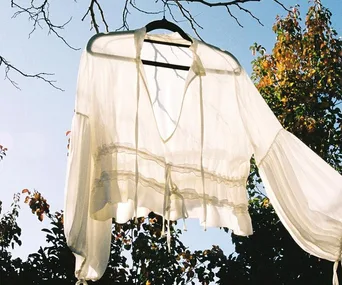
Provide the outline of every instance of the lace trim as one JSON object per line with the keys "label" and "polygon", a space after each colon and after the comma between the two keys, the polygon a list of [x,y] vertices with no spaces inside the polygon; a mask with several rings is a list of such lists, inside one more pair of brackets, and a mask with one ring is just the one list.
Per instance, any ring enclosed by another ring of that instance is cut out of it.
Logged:
{"label": "lace trim", "polygon": [[[129,180],[135,183],[135,173],[128,171],[120,171],[114,170],[112,171],[103,171],[100,179],[95,179],[94,184],[94,191],[98,190],[98,188],[102,188],[106,182],[114,180],[123,181]],[[233,208],[235,213],[248,213],[248,205],[244,204],[235,204],[231,202],[226,199],[219,199],[216,197],[205,194],[206,203],[217,207],[226,207]],[[157,192],[163,195],[165,194],[165,184],[159,182],[152,178],[147,178],[139,174],[138,183],[145,187],[151,187]],[[189,188],[185,188],[178,191],[180,195],[172,195],[171,198],[173,200],[179,199],[192,200],[198,200],[203,199],[203,194],[198,193],[193,189]],[[236,187],[243,187],[243,184],[237,181],[232,181],[228,184],[230,188]]]}
{"label": "lace trim", "polygon": [[[148,160],[153,161],[159,165],[164,168],[169,165],[173,171],[181,173],[192,173],[198,177],[201,177],[201,169],[196,168],[195,166],[187,165],[174,165],[171,163],[166,163],[165,158],[151,153],[145,150],[138,149],[137,152],[135,148],[112,143],[112,144],[101,145],[96,152],[95,159],[97,162],[100,161],[103,156],[110,155],[116,153],[124,153],[134,155],[138,154],[138,156],[144,159]],[[216,174],[204,168],[204,177],[217,183],[222,183],[230,185],[234,184],[238,184],[240,186],[246,186],[247,177],[228,177]]]}

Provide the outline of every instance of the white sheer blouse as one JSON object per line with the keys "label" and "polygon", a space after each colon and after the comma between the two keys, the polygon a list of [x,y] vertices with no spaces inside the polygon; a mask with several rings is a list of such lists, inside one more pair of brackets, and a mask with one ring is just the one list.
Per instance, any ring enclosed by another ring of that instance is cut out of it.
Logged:
{"label": "white sheer blouse", "polygon": [[[341,259],[342,218],[342,178],[339,174],[292,134],[284,130],[247,75],[233,55],[194,39],[190,48],[185,48],[144,42],[145,38],[184,43],[178,34],[162,35],[149,35],[144,28],[132,32],[101,34],[92,38],[82,56],[80,66],[67,173],[64,226],[68,244],[76,256],[76,277],[82,280],[98,280],[103,274],[107,266],[110,250],[112,217],[118,222],[123,223],[135,216],[143,216],[153,211],[168,219],[197,218],[204,227],[228,227],[238,235],[251,235],[253,231],[248,210],[248,199],[246,187],[251,155],[255,156],[265,188],[280,219],[299,245],[310,254],[333,261]],[[191,66],[188,71],[142,65],[142,59],[167,62]]]}

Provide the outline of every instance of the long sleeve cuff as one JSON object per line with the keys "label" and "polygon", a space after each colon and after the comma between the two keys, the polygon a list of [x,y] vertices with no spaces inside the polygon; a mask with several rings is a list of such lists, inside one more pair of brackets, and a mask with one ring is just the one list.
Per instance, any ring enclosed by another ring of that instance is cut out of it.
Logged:
{"label": "long sleeve cuff", "polygon": [[341,259],[342,219],[342,204],[338,202],[342,196],[342,176],[315,153],[297,138],[285,130],[280,130],[265,157],[259,163],[260,174],[271,202],[275,209],[280,219],[297,243],[306,251],[313,255],[332,261]]}

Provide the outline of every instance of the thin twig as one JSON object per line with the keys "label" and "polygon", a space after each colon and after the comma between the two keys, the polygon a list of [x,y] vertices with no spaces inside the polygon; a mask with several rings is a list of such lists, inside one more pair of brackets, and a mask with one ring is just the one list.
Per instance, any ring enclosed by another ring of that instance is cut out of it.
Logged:
{"label": "thin twig", "polygon": [[84,21],[84,20],[88,14],[90,14],[91,20],[91,30],[93,27],[98,35],[99,31],[99,27],[96,21],[96,18],[94,10],[94,6],[95,0],[91,0],[89,7],[86,12],[84,16],[83,16],[81,20]]}
{"label": "thin twig", "polygon": [[[139,12],[150,15],[156,15],[165,12],[164,9],[168,10],[169,14],[176,23],[182,22],[176,19],[174,11],[178,11],[180,14],[190,25],[195,34],[201,39],[198,29],[202,29],[201,25],[197,21],[195,17],[188,8],[196,5],[197,4],[203,5],[209,7],[223,8],[227,11],[228,15],[234,19],[240,27],[243,27],[237,16],[232,13],[231,7],[236,6],[241,11],[249,15],[261,25],[263,25],[259,18],[250,10],[242,6],[248,3],[261,2],[261,0],[241,0],[219,1],[195,0],[155,0],[155,4],[163,3],[164,8],[162,11],[152,11],[144,9],[136,4],[136,0],[124,0],[124,6],[122,12],[122,25],[117,30],[129,30],[128,17],[130,14],[130,7]],[[90,14],[91,22],[97,33],[99,33],[99,27],[96,20],[96,14],[94,10],[94,4],[96,4],[101,15],[102,21],[104,23],[106,31],[109,29],[104,16],[103,10],[100,5],[98,0],[90,0],[90,5],[82,20],[84,20],[86,16]],[[280,2],[283,0],[272,0],[288,12],[289,10]],[[188,6],[184,6],[186,2]]]}
{"label": "thin twig", "polygon": [[[235,6],[239,8],[242,11],[248,14],[254,19],[261,25],[263,26],[263,25],[259,18],[254,15],[250,10],[241,6],[241,4],[244,4],[254,2],[261,2],[261,0],[236,0],[226,1],[210,2],[203,0],[169,0],[167,1],[174,2],[185,2],[191,5],[192,4],[200,4],[204,5],[208,7],[225,8],[230,17],[232,17],[240,27],[244,27],[243,26],[236,16],[231,12],[230,7]],[[190,17],[185,17],[181,10],[180,11],[186,19],[187,19],[197,36],[198,34],[195,28],[193,27],[197,24],[195,24]],[[284,9],[287,11],[291,11],[285,7],[280,1],[281,0],[272,0],[279,5]]]}
{"label": "thin twig", "polygon": [[183,16],[183,17],[187,19],[190,24],[192,29],[198,37],[199,39],[203,40],[199,34],[197,30],[197,26],[198,27],[202,29],[203,29],[203,27],[199,25],[199,24],[194,18],[190,12],[189,10],[185,9],[183,5],[181,4],[179,0],[174,0],[177,5],[179,9],[179,10]]}
{"label": "thin twig", "polygon": [[106,30],[106,32],[109,32],[109,27],[104,15],[103,9],[102,8],[98,2],[99,1],[95,0],[95,2],[100,12],[102,21],[104,23]]}
{"label": "thin twig", "polygon": [[142,9],[137,6],[134,0],[130,0],[130,5],[136,10],[142,13],[146,14],[155,15],[161,14],[164,12],[162,11],[147,11]]}
{"label": "thin twig", "polygon": [[279,5],[285,10],[288,12],[290,12],[292,11],[284,6],[286,5],[282,4],[279,0],[272,0]]}
{"label": "thin twig", "polygon": [[176,4],[171,4],[173,3],[170,4],[166,1],[168,0],[163,0],[165,7],[166,8],[167,8],[171,17],[176,23],[180,21],[177,21],[172,11],[172,7],[170,6],[174,6],[178,7],[177,6]]}
{"label": "thin twig", "polygon": [[242,7],[238,4],[235,5],[241,10],[247,13],[248,14],[254,19],[262,26],[264,26],[260,20],[259,18],[258,18],[250,11],[249,10]]}
{"label": "thin twig", "polygon": [[267,195],[266,195],[259,189],[257,185],[255,185],[255,187],[257,190],[258,194],[266,198],[268,198]]}
{"label": "thin twig", "polygon": [[129,0],[125,0],[125,4],[122,12],[122,26],[117,29],[116,30],[116,31],[123,30],[129,30],[129,26],[127,20],[127,15],[130,13],[128,9]]}
{"label": "thin twig", "polygon": [[185,1],[191,3],[198,3],[202,4],[206,6],[213,7],[225,7],[234,5],[239,4],[250,2],[259,2],[262,0],[236,0],[221,2],[210,2],[202,0],[179,0],[181,1]]}
{"label": "thin twig", "polygon": [[34,74],[29,74],[22,71],[18,68],[11,64],[11,63],[1,56],[0,57],[0,66],[4,64],[5,70],[5,79],[9,80],[12,85],[16,88],[20,90],[20,89],[17,82],[16,82],[9,76],[9,72],[12,70],[24,77],[30,78],[34,78],[42,80],[52,86],[52,87],[61,91],[65,91],[64,90],[54,84],[57,81],[48,79],[49,76],[53,76],[55,74],[51,73],[47,73],[43,72]]}
{"label": "thin twig", "polygon": [[233,12],[231,12],[229,7],[227,5],[226,7],[227,11],[230,16],[234,19],[241,28],[243,28],[243,26],[239,21],[236,16],[231,13]]}
{"label": "thin twig", "polygon": [[18,10],[13,14],[12,18],[15,18],[19,16],[24,15],[28,16],[29,21],[33,21],[33,28],[29,34],[29,38],[35,30],[39,27],[43,29],[43,23],[47,26],[49,30],[49,34],[52,33],[54,34],[61,40],[70,48],[74,50],[80,50],[72,46],[66,41],[64,37],[59,34],[59,31],[64,29],[66,25],[70,22],[72,18],[71,18],[62,25],[57,25],[51,22],[50,17],[50,10],[49,12],[50,6],[48,0],[44,0],[40,5],[36,5],[35,0],[31,0],[29,7],[24,7],[18,4],[15,0],[11,0],[11,7]]}

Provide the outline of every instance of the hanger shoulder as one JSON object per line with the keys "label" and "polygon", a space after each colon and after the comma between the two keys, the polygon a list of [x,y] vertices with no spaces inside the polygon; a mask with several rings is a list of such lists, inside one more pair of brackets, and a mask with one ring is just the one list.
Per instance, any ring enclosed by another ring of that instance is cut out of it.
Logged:
{"label": "hanger shoulder", "polygon": [[182,37],[183,38],[188,41],[193,42],[191,38],[177,25],[173,23],[168,21],[164,18],[161,20],[157,20],[149,23],[145,26],[146,28],[146,32],[149,32],[158,29],[165,29],[170,31],[179,33]]}

